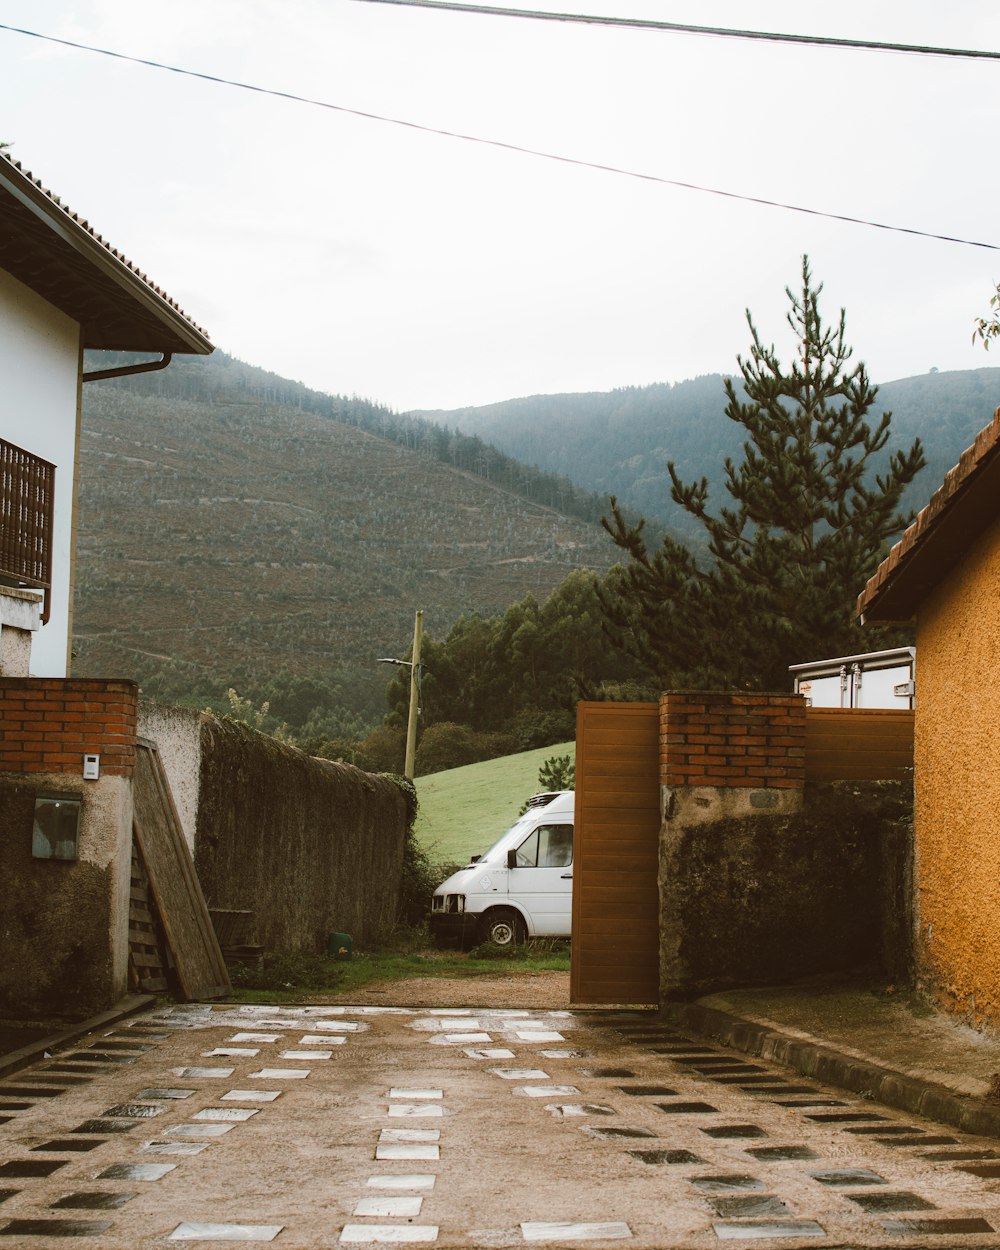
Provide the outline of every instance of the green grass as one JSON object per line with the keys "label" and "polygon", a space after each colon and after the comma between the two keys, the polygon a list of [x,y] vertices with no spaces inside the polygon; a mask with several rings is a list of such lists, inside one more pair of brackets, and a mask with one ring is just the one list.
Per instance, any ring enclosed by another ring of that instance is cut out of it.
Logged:
{"label": "green grass", "polygon": [[[479,947],[468,953],[436,950],[432,948],[356,952],[350,960],[341,961],[317,957],[279,956],[281,972],[293,981],[270,988],[255,988],[251,985],[235,985],[227,1002],[285,1003],[325,997],[331,994],[348,994],[374,983],[402,981],[413,977],[466,978],[505,976],[514,971],[570,971],[570,948],[567,940],[539,939],[498,957],[490,957],[489,948]],[[246,976],[250,980],[262,980],[273,987],[270,961],[264,978]]]}
{"label": "green grass", "polygon": [[419,803],[415,832],[419,843],[434,863],[468,862],[470,855],[482,852],[513,823],[524,801],[539,790],[538,772],[545,760],[553,756],[576,755],[573,741],[416,778],[415,782]]}

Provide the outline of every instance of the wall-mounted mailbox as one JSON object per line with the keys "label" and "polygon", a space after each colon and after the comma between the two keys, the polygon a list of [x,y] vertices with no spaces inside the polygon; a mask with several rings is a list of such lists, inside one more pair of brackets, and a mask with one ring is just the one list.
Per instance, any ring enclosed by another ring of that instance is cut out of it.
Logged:
{"label": "wall-mounted mailbox", "polygon": [[83,775],[84,779],[93,780],[99,779],[100,773],[100,754],[85,754],[83,757]]}
{"label": "wall-mounted mailbox", "polygon": [[78,854],[79,819],[83,801],[78,795],[38,795],[35,801],[32,837],[32,856],[36,858],[64,860],[77,860]]}

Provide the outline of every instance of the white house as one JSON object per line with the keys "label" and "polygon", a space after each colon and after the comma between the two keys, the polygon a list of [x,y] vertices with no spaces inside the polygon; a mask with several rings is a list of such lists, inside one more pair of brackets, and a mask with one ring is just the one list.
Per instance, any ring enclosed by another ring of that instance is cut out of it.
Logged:
{"label": "white house", "polygon": [[[16,162],[0,153],[0,639],[0,675],[14,672],[32,634],[30,666],[32,676],[60,677],[68,674],[71,636],[76,496],[83,383],[83,352],[85,348],[162,354],[161,361],[114,371],[118,373],[165,367],[174,353],[209,354],[214,348],[204,332],[159,288]],[[41,591],[37,605],[32,590]]]}

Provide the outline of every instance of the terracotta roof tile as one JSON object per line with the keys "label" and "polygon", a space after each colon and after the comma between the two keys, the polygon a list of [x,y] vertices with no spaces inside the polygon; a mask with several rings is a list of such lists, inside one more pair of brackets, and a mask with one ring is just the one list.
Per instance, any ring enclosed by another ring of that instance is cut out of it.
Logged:
{"label": "terracotta roof tile", "polygon": [[952,469],[866,585],[857,602],[857,613],[870,619],[903,620],[910,618],[921,600],[953,566],[954,562],[990,521],[1000,516],[1000,492],[994,479],[1000,475],[1000,408],[996,410],[992,422],[983,429]]}

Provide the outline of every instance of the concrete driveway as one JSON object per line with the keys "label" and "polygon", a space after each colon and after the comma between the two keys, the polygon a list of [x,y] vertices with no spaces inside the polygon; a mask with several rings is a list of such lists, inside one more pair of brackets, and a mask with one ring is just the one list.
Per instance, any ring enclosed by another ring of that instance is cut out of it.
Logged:
{"label": "concrete driveway", "polygon": [[621,1243],[636,1247],[712,1247],[729,1240],[816,1246],[997,1245],[1000,1226],[1000,1157],[993,1141],[950,1132],[681,1034],[643,1013],[442,1008],[211,1006],[172,1006],[134,1018],[0,1082],[0,1244],[50,1249],[80,1235],[109,1250],[188,1241],[267,1242],[289,1247],[421,1243],[448,1248]]}

